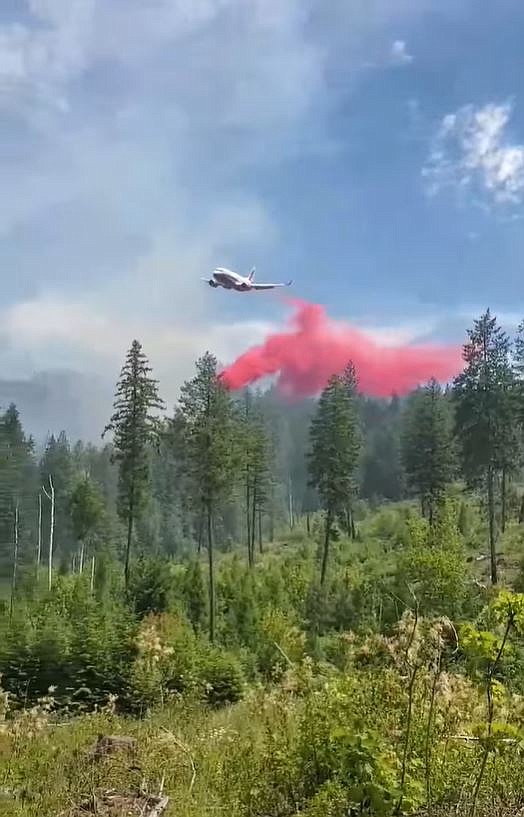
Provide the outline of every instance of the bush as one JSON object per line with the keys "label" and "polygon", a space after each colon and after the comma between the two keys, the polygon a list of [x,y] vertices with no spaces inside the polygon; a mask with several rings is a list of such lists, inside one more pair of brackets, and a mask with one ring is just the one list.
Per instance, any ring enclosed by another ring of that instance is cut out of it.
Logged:
{"label": "bush", "polygon": [[266,678],[281,676],[288,666],[288,659],[293,663],[301,661],[305,654],[305,635],[293,621],[283,611],[270,609],[261,618],[258,624],[255,648],[258,656],[258,665],[261,672]]}
{"label": "bush", "polygon": [[206,702],[212,706],[216,707],[234,703],[240,700],[244,693],[246,681],[241,665],[236,657],[218,649],[211,649],[206,657],[202,669],[202,676],[200,682],[202,686]]}
{"label": "bush", "polygon": [[161,613],[168,610],[172,599],[173,585],[169,561],[153,558],[142,558],[135,563],[131,572],[128,596],[135,612],[140,618],[152,613]]}
{"label": "bush", "polygon": [[438,519],[433,527],[424,519],[414,517],[409,520],[407,545],[399,559],[397,569],[397,594],[406,601],[408,606],[413,605],[413,598],[407,596],[406,583],[412,586],[419,605],[420,612],[424,615],[448,615],[453,618],[460,614],[466,601],[467,593],[467,570],[464,541],[458,529],[457,513],[454,505],[447,503],[442,509]]}

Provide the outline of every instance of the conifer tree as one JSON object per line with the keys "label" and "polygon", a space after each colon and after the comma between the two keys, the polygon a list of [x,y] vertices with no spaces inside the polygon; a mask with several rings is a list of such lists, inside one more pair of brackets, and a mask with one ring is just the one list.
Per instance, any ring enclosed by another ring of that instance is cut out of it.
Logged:
{"label": "conifer tree", "polygon": [[332,525],[336,514],[346,510],[355,490],[355,483],[354,479],[357,468],[360,448],[360,436],[356,400],[356,380],[352,368],[348,368],[345,374],[332,376],[320,397],[316,414],[313,418],[310,429],[310,450],[308,454],[308,462],[311,485],[317,489],[326,513],[325,532],[320,581],[324,585],[327,568]]}
{"label": "conifer tree", "polygon": [[149,454],[150,446],[158,442],[159,421],[153,412],[164,408],[164,404],[158,394],[157,381],[150,376],[152,370],[139,342],[134,340],[128,352],[116,389],[113,414],[102,435],[103,436],[109,431],[113,431],[113,460],[119,464],[119,482],[118,509],[120,517],[127,525],[127,534],[125,558],[125,585],[127,590],[129,584],[130,560],[134,523],[142,511],[147,495],[150,477]]}
{"label": "conifer tree", "polygon": [[450,405],[438,383],[433,378],[428,384],[411,395],[405,408],[402,420],[401,447],[403,463],[409,487],[420,498],[423,515],[427,515],[431,524],[433,524],[436,509],[443,499],[446,487],[452,480],[456,471],[452,421]]}
{"label": "conifer tree", "polygon": [[[74,462],[69,441],[65,431],[61,431],[57,437],[53,433],[48,437],[40,466],[40,476],[43,493],[47,500],[45,504],[47,508],[43,518],[43,534],[45,539],[53,542],[53,552],[61,556],[64,561],[68,560],[75,543],[69,508],[69,504],[76,477]],[[51,525],[54,529],[51,536]]]}
{"label": "conifer tree", "polygon": [[469,486],[484,490],[488,517],[492,584],[497,583],[496,540],[496,477],[507,464],[512,435],[511,428],[514,418],[512,404],[509,398],[514,381],[510,358],[510,341],[488,309],[474,324],[473,328],[468,331],[468,342],[464,345],[463,354],[465,365],[463,372],[455,379],[453,389],[457,435],[460,447],[463,471]]}
{"label": "conifer tree", "polygon": [[240,463],[240,451],[236,426],[234,424],[234,410],[233,403],[225,385],[218,375],[218,364],[216,358],[207,351],[196,363],[196,376],[181,387],[180,408],[184,420],[187,445],[186,450],[187,461],[197,505],[204,509],[206,524],[209,573],[209,635],[212,643],[215,637],[215,588],[213,527],[216,516],[220,508],[232,494]]}
{"label": "conifer tree", "polygon": [[206,618],[206,598],[204,582],[200,562],[196,559],[187,567],[185,575],[183,587],[185,603],[189,619],[195,631],[199,632],[204,629]]}
{"label": "conifer tree", "polygon": [[82,573],[86,558],[86,550],[91,542],[94,533],[103,516],[104,510],[104,502],[100,489],[86,474],[77,484],[72,493],[70,503],[70,510],[74,533],[80,547],[79,560],[79,572]]}
{"label": "conifer tree", "polygon": [[247,389],[244,398],[242,417],[242,431],[243,461],[245,488],[246,525],[247,537],[248,563],[252,568],[255,558],[255,543],[258,524],[259,536],[259,547],[261,547],[261,516],[270,494],[270,440],[260,411]]}
{"label": "conifer tree", "polygon": [[34,513],[31,501],[35,484],[35,472],[33,455],[34,445],[31,437],[27,438],[22,426],[19,413],[15,405],[11,404],[5,413],[0,416],[0,558],[0,569],[2,573],[10,562],[11,571],[11,598],[10,609],[12,614],[17,585],[19,562],[23,550],[28,550],[29,538],[34,522]]}

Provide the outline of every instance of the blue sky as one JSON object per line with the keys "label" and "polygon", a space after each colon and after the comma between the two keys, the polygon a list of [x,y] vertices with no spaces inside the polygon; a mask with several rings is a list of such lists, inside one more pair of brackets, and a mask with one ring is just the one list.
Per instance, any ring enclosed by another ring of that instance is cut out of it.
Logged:
{"label": "blue sky", "polygon": [[170,400],[198,354],[209,348],[226,361],[285,318],[285,311],[272,295],[242,296],[208,289],[199,280],[218,264],[245,272],[255,263],[260,279],[294,279],[296,295],[323,303],[334,317],[348,319],[389,340],[461,340],[471,320],[489,305],[510,329],[523,315],[524,99],[519,82],[524,73],[524,7],[516,0],[484,4],[465,0],[29,0],[2,0],[0,11],[0,373],[27,376],[41,369],[68,367],[115,378],[127,347],[135,336],[142,340]]}

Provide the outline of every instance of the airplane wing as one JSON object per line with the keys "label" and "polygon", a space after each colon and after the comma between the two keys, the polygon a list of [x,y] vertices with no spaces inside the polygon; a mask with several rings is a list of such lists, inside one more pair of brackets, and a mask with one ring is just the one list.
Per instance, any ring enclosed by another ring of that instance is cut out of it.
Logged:
{"label": "airplane wing", "polygon": [[251,286],[252,289],[257,290],[267,290],[280,287],[287,287],[292,285],[293,281],[291,279],[289,282],[283,283],[268,283],[264,284],[260,283],[253,283]]}

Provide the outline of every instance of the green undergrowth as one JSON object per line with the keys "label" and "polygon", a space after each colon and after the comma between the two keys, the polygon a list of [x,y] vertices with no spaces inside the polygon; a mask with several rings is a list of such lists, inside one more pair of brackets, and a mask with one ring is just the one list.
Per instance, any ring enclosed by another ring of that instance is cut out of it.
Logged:
{"label": "green undergrowth", "polygon": [[[43,587],[18,598],[12,616],[0,614],[0,814],[29,817],[61,815],[99,789],[164,789],[170,798],[170,814],[185,817],[226,814],[230,817],[353,817],[357,815],[514,815],[521,806],[524,765],[524,600],[518,593],[522,588],[523,528],[512,517],[500,542],[501,589],[491,588],[485,574],[486,530],[481,513],[457,495],[444,504],[433,527],[409,504],[385,506],[372,513],[358,509],[356,539],[336,529],[324,586],[318,580],[318,560],[323,521],[315,516],[287,537],[265,549],[251,571],[241,550],[222,554],[217,561],[217,640],[209,644],[206,573],[198,559],[179,566],[150,558],[134,565],[130,596],[123,594],[120,576],[109,568],[93,593],[85,576],[56,576],[51,594]],[[126,734],[138,739],[137,757],[115,755],[95,762],[88,753],[99,734]]]}
{"label": "green undergrowth", "polygon": [[[30,709],[4,720],[0,732],[0,788],[3,792],[2,814],[19,817],[56,816],[100,789],[128,790],[139,787],[157,791],[162,787],[171,799],[168,814],[186,817],[226,814],[236,817],[285,817],[293,815],[345,817],[349,814],[389,815],[413,813],[425,805],[441,814],[508,813],[519,802],[524,764],[524,699],[503,679],[505,651],[510,658],[523,623],[523,598],[503,591],[485,611],[492,630],[458,629],[446,618],[429,620],[407,612],[389,637],[374,635],[366,638],[346,633],[347,659],[344,671],[306,659],[286,671],[279,684],[270,690],[251,688],[241,702],[216,710],[189,698],[167,702],[142,719],[117,716],[112,701],[100,710],[68,722],[53,714],[54,703],[51,695]],[[130,735],[138,740],[137,756],[117,755],[95,761],[88,753],[99,734]],[[8,715],[5,695],[3,716]]]}

